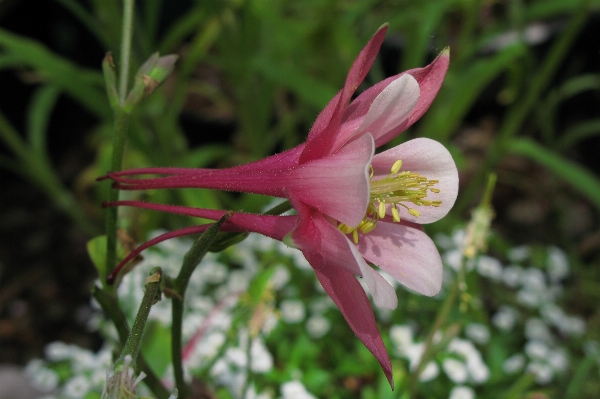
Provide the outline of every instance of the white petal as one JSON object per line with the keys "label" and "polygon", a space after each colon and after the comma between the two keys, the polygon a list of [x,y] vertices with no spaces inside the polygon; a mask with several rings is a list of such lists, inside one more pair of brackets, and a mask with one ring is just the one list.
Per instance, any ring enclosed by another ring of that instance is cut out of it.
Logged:
{"label": "white petal", "polygon": [[408,117],[418,101],[420,94],[419,83],[409,74],[404,74],[389,84],[375,99],[371,105],[361,125],[355,134],[357,135],[366,132],[370,132],[375,139],[399,125]]}
{"label": "white petal", "polygon": [[405,208],[398,207],[401,219],[421,224],[432,223],[444,217],[452,207],[457,197],[459,179],[456,165],[449,151],[439,142],[426,138],[418,138],[406,142],[374,156],[372,164],[374,171],[373,181],[389,175],[391,167],[396,160],[402,160],[402,171],[408,171],[419,174],[429,179],[440,181],[434,187],[440,189],[439,193],[428,192],[426,200],[438,200],[442,202],[440,207],[413,206],[406,204],[420,212],[420,216],[416,217],[409,214]]}

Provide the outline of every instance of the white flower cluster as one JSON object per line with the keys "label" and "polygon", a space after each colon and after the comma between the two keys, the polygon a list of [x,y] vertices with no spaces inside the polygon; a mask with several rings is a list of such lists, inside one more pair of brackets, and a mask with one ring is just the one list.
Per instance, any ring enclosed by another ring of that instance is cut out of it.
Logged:
{"label": "white flower cluster", "polygon": [[[585,323],[581,317],[567,315],[557,303],[563,292],[562,281],[569,276],[569,266],[567,257],[563,251],[556,247],[545,248],[546,259],[543,265],[536,265],[533,259],[533,248],[526,246],[514,247],[508,251],[507,258],[511,263],[505,267],[499,259],[484,254],[471,261],[466,261],[462,254],[463,230],[456,230],[452,236],[438,235],[435,242],[446,251],[442,255],[444,262],[457,272],[463,266],[467,272],[474,270],[482,277],[496,284],[501,284],[513,292],[518,305],[501,304],[491,318],[492,325],[502,332],[521,333],[526,342],[522,350],[504,360],[503,371],[510,375],[524,371],[534,374],[537,384],[546,384],[551,382],[554,377],[563,373],[568,369],[569,362],[566,349],[559,345],[561,339],[569,337],[581,337],[586,331]],[[453,360],[448,360],[444,370],[451,370],[454,375],[453,382],[462,383],[467,373]],[[476,343],[482,344],[489,339],[489,332],[477,331],[477,327],[467,326],[466,331],[467,336]],[[516,326],[524,328],[519,331],[515,331]]]}
{"label": "white flower cluster", "polygon": [[[484,384],[489,378],[490,372],[479,351],[471,341],[459,338],[453,338],[442,353],[436,353],[436,359],[441,359],[441,368],[451,381],[457,384],[471,383],[476,384]],[[414,371],[421,361],[425,348],[425,342],[414,342],[413,329],[407,325],[395,325],[390,328],[390,337],[399,356],[405,358],[409,361],[409,368]],[[431,360],[425,366],[419,377],[420,381],[426,382],[438,378],[440,367],[436,360]],[[434,344],[438,344],[442,336],[438,336],[433,339]],[[478,334],[486,334],[479,330]],[[476,331],[480,326],[475,326]],[[471,326],[471,334],[473,329]]]}
{"label": "white flower cluster", "polygon": [[[89,391],[101,392],[106,380],[107,372],[112,367],[112,349],[107,345],[96,354],[75,345],[68,345],[62,342],[54,342],[46,346],[45,353],[47,361],[37,359],[30,361],[25,370],[33,385],[41,391],[46,392],[52,392],[57,397],[78,399],[84,397]],[[67,364],[72,373],[66,382],[62,383],[61,378],[56,370],[50,366],[51,363],[62,364]]]}

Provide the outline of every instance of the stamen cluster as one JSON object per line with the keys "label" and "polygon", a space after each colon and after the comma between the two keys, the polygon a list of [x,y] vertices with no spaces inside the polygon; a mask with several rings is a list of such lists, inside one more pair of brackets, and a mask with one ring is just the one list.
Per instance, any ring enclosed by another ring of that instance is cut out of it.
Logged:
{"label": "stamen cluster", "polygon": [[[439,193],[439,189],[432,187],[440,182],[436,180],[431,180],[419,174],[408,171],[399,171],[402,167],[402,161],[398,160],[392,165],[389,176],[375,181],[371,180],[370,186],[370,201],[365,216],[359,225],[355,227],[348,226],[342,223],[338,224],[338,229],[345,234],[352,234],[353,242],[358,243],[358,231],[366,234],[372,231],[376,226],[377,222],[385,217],[389,204],[393,222],[399,223],[401,221],[398,206],[404,207],[410,215],[416,217],[420,216],[420,212],[406,204],[413,204],[417,206],[428,206],[439,207],[442,202],[438,200],[430,200],[426,199],[428,192]],[[371,166],[371,179],[374,173]]]}

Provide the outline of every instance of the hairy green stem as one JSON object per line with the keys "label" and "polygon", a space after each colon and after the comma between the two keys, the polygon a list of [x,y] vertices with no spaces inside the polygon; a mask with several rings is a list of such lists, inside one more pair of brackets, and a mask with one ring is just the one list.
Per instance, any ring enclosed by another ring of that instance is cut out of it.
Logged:
{"label": "hairy green stem", "polygon": [[184,258],[180,272],[174,282],[173,290],[174,294],[172,300],[172,332],[171,343],[173,366],[175,381],[180,399],[184,399],[189,396],[189,392],[184,380],[182,357],[182,334],[183,308],[185,293],[192,274],[195,269],[207,252],[211,245],[222,224],[231,217],[232,212],[228,212],[220,220],[215,223],[200,236],[192,246]]}
{"label": "hairy green stem", "polygon": [[162,272],[161,268],[156,268],[148,278],[147,277],[144,295],[130,333],[125,344],[121,354],[121,359],[130,354],[134,362],[137,360],[145,327],[151,307],[160,299],[161,294]]}
{"label": "hairy green stem", "polygon": [[[110,294],[98,287],[94,287],[92,294],[105,313],[115,326],[121,342],[124,345],[129,335],[129,329],[127,320],[125,315],[122,311],[115,296]],[[140,353],[136,361],[136,369],[143,371],[146,375],[143,381],[158,399],[167,399],[170,394],[160,381],[145,359]]]}

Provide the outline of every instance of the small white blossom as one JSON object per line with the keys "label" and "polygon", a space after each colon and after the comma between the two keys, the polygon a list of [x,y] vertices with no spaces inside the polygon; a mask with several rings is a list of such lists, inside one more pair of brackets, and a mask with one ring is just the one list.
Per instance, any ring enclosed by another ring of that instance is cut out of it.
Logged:
{"label": "small white blossom", "polygon": [[269,371],[273,368],[273,359],[271,353],[267,349],[261,339],[255,337],[252,341],[250,352],[251,360],[250,364],[252,372],[261,373],[265,373]]}
{"label": "small white blossom", "polygon": [[569,266],[566,254],[565,255],[564,251],[557,247],[550,247],[548,251],[548,272],[550,279],[554,282],[558,282],[562,280],[568,276],[569,272]]}
{"label": "small white blossom", "polygon": [[531,252],[530,247],[526,246],[517,246],[519,247],[514,247],[509,250],[507,256],[510,261],[515,262],[521,262],[529,258]]}
{"label": "small white blossom", "polygon": [[277,265],[275,269],[271,278],[271,283],[274,290],[279,290],[283,288],[289,281],[291,277],[290,273],[285,265]]}
{"label": "small white blossom", "polygon": [[543,385],[547,384],[552,381],[553,374],[552,369],[547,365],[542,363],[536,362],[532,362],[527,367],[527,372],[534,374],[535,380],[538,384]]}
{"label": "small white blossom", "polygon": [[469,323],[465,329],[465,333],[467,337],[478,344],[486,344],[489,340],[490,336],[490,332],[487,326],[483,324],[475,323]]}
{"label": "small white blossom", "polygon": [[282,319],[288,323],[297,323],[302,321],[305,317],[305,308],[303,303],[299,300],[291,299],[283,300],[280,305],[280,309],[282,314]]}
{"label": "small white blossom", "polygon": [[407,347],[412,344],[413,340],[413,332],[411,327],[407,325],[394,325],[389,329],[389,334],[392,341],[396,346],[400,350]]}
{"label": "small white blossom", "polygon": [[282,384],[281,389],[281,393],[282,395],[281,399],[317,399],[315,396],[308,392],[302,383],[298,381],[290,381]]}
{"label": "small white blossom", "polygon": [[566,351],[562,348],[558,348],[551,350],[546,359],[549,366],[556,372],[561,373],[567,370],[569,363]]}
{"label": "small white blossom", "polygon": [[483,255],[478,258],[477,263],[477,270],[480,275],[496,281],[501,279],[503,269],[500,261],[492,257]]}
{"label": "small white blossom", "polygon": [[531,318],[526,321],[525,328],[525,335],[527,339],[532,340],[539,340],[543,341],[548,342],[552,340],[552,335],[546,324],[542,320],[538,318]]}
{"label": "small white blossom", "polygon": [[526,343],[525,348],[525,353],[531,358],[537,360],[545,360],[549,352],[549,348],[544,342],[537,340],[531,340]]}
{"label": "small white blossom", "polygon": [[517,294],[516,298],[519,303],[529,308],[533,309],[538,307],[542,302],[542,298],[539,291],[535,291],[528,289],[521,289]]}
{"label": "small white blossom", "polygon": [[432,380],[436,378],[439,374],[439,367],[436,362],[431,361],[427,363],[427,364],[419,376],[419,381],[422,382],[427,382]]}
{"label": "small white blossom", "polygon": [[88,392],[90,388],[90,381],[85,377],[80,375],[72,378],[68,381],[64,387],[63,391],[66,396],[70,398],[76,399],[80,399],[84,397]]}
{"label": "small white blossom", "polygon": [[329,320],[325,317],[319,314],[317,314],[310,317],[307,321],[306,327],[309,334],[312,338],[317,339],[322,337],[330,330],[331,324]]}
{"label": "small white blossom", "polygon": [[503,269],[502,275],[502,279],[505,285],[512,288],[516,288],[520,283],[523,269],[519,266],[511,265]]}
{"label": "small white blossom", "polygon": [[449,399],[475,399],[475,394],[472,388],[471,388],[467,386],[454,386],[450,392]]}
{"label": "small white blossom", "polygon": [[448,377],[454,382],[458,384],[465,383],[468,379],[468,374],[467,369],[463,362],[457,360],[452,358],[446,358],[442,363],[442,368]]}
{"label": "small white blossom", "polygon": [[526,361],[524,354],[518,353],[505,360],[503,364],[503,369],[505,373],[510,374],[514,374],[522,370],[525,365],[525,359]]}

